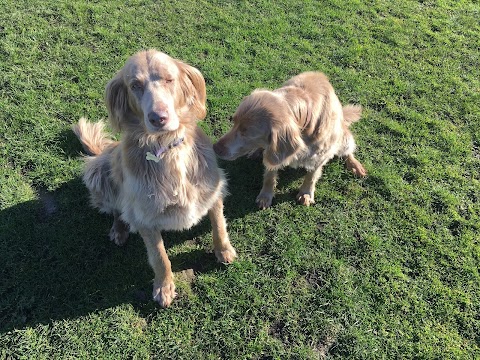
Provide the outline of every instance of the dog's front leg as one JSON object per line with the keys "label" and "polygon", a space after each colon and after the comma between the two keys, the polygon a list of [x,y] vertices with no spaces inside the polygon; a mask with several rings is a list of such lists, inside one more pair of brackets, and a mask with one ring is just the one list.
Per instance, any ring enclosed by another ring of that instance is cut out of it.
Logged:
{"label": "dog's front leg", "polygon": [[220,197],[208,212],[209,216],[212,226],[212,232],[214,248],[215,254],[219,262],[226,263],[232,263],[236,257],[236,252],[229,240],[227,229],[226,221],[223,212],[223,201]]}
{"label": "dog's front leg", "polygon": [[121,220],[120,215],[116,210],[113,214],[114,218],[114,221],[110,231],[109,236],[110,240],[114,242],[115,244],[119,246],[123,246],[126,242],[128,238],[129,234],[129,225],[123,221]]}
{"label": "dog's front leg", "polygon": [[261,209],[265,209],[271,206],[274,195],[275,188],[277,179],[277,174],[278,174],[277,170],[265,170],[263,181],[263,186],[259,194],[256,199],[257,206]]}
{"label": "dog's front leg", "polygon": [[315,203],[314,198],[315,187],[318,180],[322,174],[323,165],[321,165],[313,171],[308,171],[300,188],[296,198],[298,202],[302,205],[308,206]]}
{"label": "dog's front leg", "polygon": [[176,295],[171,264],[166,252],[161,234],[159,231],[139,231],[144,241],[147,251],[149,263],[153,269],[155,276],[153,290],[153,299],[159,303],[163,307],[168,307]]}

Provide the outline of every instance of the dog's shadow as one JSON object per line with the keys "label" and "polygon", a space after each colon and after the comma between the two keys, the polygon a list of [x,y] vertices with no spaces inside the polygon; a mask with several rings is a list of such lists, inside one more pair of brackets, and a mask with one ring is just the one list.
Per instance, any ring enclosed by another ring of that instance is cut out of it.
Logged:
{"label": "dog's shadow", "polygon": [[[228,187],[230,195],[226,198],[225,205],[225,213],[228,218],[235,218],[243,216],[247,213],[260,211],[256,203],[256,198],[262,189],[263,181],[264,168],[261,157],[249,158],[243,157],[233,161],[220,161],[219,165],[226,172],[228,180]],[[278,182],[276,188],[276,193],[271,206],[285,202],[294,202],[297,189],[284,191],[301,178],[307,173],[304,169],[298,169],[286,168],[279,171]]]}
{"label": "dog's shadow", "polygon": [[[49,323],[55,320],[79,317],[124,303],[131,303],[141,313],[151,313],[157,306],[151,298],[153,272],[148,264],[146,250],[139,235],[132,233],[124,247],[119,247],[108,240],[108,233],[113,220],[111,216],[105,215],[90,207],[87,190],[79,177],[64,184],[56,190],[51,192],[37,188],[37,199],[0,210],[0,333],[27,326]],[[211,237],[211,226],[207,216],[200,223],[189,230],[181,232],[167,232],[163,234],[167,250],[179,245],[178,249],[168,252],[174,273],[200,274],[218,270],[225,266],[216,261],[213,251],[205,251],[206,243]],[[262,168],[260,163],[246,159],[236,162],[222,164],[230,181],[230,194],[225,201],[225,213],[227,220],[243,216],[252,211],[256,211],[254,189],[261,185]],[[66,157],[79,157],[82,152],[81,146],[69,130],[59,134],[57,139]],[[196,243],[197,238],[202,238],[204,243]]]}
{"label": "dog's shadow", "polygon": [[[108,232],[113,220],[111,216],[103,215],[90,208],[87,192],[80,179],[74,179],[53,192],[38,189],[38,200],[28,201],[0,211],[0,273],[2,279],[0,283],[0,333],[23,327],[48,323],[53,320],[74,318],[124,303],[131,303],[140,312],[150,313],[156,305],[151,298],[153,272],[148,264],[146,250],[139,235],[131,234],[126,244],[120,248],[108,240]],[[194,274],[211,272],[224,266],[216,261],[215,255],[194,244],[169,255],[173,271],[179,273],[185,272]],[[181,243],[193,243],[195,238],[212,232],[207,218],[189,231],[179,232],[165,232],[164,237],[167,249]]]}
{"label": "dog's shadow", "polygon": [[[54,320],[77,317],[124,303],[131,303],[139,312],[148,314],[157,306],[151,298],[153,272],[148,264],[146,250],[139,235],[132,234],[124,247],[118,247],[108,240],[108,233],[113,220],[111,216],[103,215],[89,206],[88,192],[79,177],[68,182],[53,192],[37,189],[38,199],[25,202],[0,211],[0,273],[2,277],[0,284],[0,333],[22,327],[48,323]],[[200,223],[189,230],[181,232],[165,232],[163,236],[168,250],[180,245],[169,257],[174,273],[201,274],[221,269],[224,265],[218,263],[213,252],[205,251],[211,238],[211,224],[206,216]],[[254,201],[261,188],[264,169],[261,159],[242,158],[232,162],[219,161],[219,165],[225,171],[228,181],[229,194],[226,198],[224,211],[227,221],[243,217],[249,213],[259,211]],[[66,131],[60,133],[57,139],[66,157],[80,157],[82,149],[72,132]],[[282,171],[280,184],[292,181],[302,175],[297,171]],[[294,196],[285,195],[285,199],[277,198],[276,203],[283,201],[294,201]],[[195,242],[199,237],[204,243]]]}

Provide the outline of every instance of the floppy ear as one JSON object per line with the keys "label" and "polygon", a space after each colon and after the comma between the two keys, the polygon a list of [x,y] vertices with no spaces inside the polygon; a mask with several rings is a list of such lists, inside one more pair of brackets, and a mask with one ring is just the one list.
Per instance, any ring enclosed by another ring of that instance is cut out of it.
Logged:
{"label": "floppy ear", "polygon": [[176,61],[177,65],[181,72],[180,79],[180,86],[185,100],[187,104],[193,111],[199,120],[205,119],[206,114],[206,87],[204,78],[200,71],[194,67],[177,60]]}
{"label": "floppy ear", "polygon": [[292,156],[297,152],[305,147],[305,145],[301,138],[301,134],[297,126],[289,122],[279,123],[273,124],[269,138],[269,143],[264,152],[264,165],[268,168],[275,168],[282,165]]}
{"label": "floppy ear", "polygon": [[127,114],[130,110],[128,102],[128,91],[123,81],[122,76],[120,71],[112,80],[110,80],[106,87],[105,94],[105,101],[109,116],[109,120],[112,128],[115,132],[121,132],[121,124],[126,121]]}

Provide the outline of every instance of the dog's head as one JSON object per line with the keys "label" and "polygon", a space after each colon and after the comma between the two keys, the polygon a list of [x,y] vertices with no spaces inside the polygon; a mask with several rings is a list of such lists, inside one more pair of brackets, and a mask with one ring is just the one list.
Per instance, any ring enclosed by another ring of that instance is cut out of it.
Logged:
{"label": "dog's head", "polygon": [[264,149],[263,162],[267,168],[275,168],[281,166],[298,151],[304,147],[300,130],[296,122],[295,116],[283,93],[264,90],[255,90],[252,94],[244,98],[233,116],[233,128],[214,145],[214,150],[219,157],[226,160],[233,160],[237,158],[254,152],[259,149]]}
{"label": "dog's head", "polygon": [[106,104],[112,128],[116,131],[121,131],[125,127],[132,126],[136,127],[141,126],[149,133],[167,132],[177,130],[183,121],[202,120],[206,115],[206,90],[204,78],[199,70],[156,50],[141,51],[129,58],[124,66],[106,86]]}

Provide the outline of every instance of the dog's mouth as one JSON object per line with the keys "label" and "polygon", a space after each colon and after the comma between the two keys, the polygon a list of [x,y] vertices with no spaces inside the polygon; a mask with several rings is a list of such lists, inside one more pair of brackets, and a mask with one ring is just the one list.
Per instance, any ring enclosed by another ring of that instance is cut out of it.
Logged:
{"label": "dog's mouth", "polygon": [[218,143],[213,144],[213,148],[216,154],[219,158],[223,160],[232,161],[244,156],[248,156],[249,157],[258,153],[259,150],[260,150],[260,155],[262,150],[264,149],[252,149],[253,150],[245,149],[238,149],[236,152],[232,153],[229,149]]}
{"label": "dog's mouth", "polygon": [[239,156],[228,154],[220,154],[216,152],[215,152],[218,158],[223,159],[221,160],[231,161],[236,160]]}
{"label": "dog's mouth", "polygon": [[219,158],[223,160],[228,160],[226,161],[234,160],[238,157],[234,154],[232,154],[228,148],[222,142],[218,142],[214,144],[213,143],[213,147],[214,151]]}

